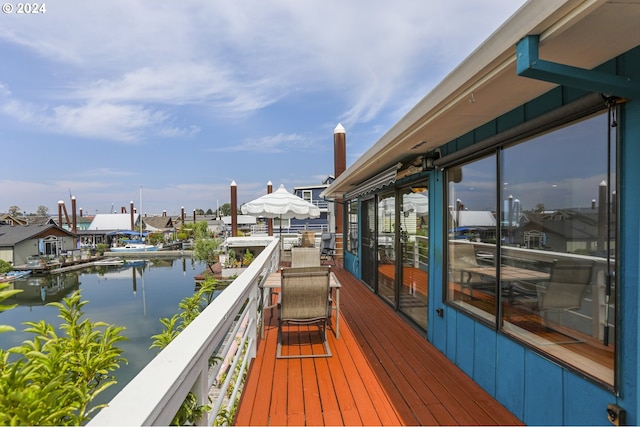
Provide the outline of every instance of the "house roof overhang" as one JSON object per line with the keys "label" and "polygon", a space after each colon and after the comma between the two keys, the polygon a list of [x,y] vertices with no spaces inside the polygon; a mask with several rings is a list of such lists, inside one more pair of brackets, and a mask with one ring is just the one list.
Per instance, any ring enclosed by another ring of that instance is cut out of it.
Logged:
{"label": "house roof overhang", "polygon": [[557,84],[520,76],[516,72],[516,47],[519,41],[530,35],[539,35],[539,58],[589,70],[639,45],[640,33],[636,28],[640,20],[640,8],[636,1],[594,0],[530,0],[524,5],[388,131],[368,150],[342,173],[320,196],[330,199],[341,198],[364,182],[396,164],[429,152],[543,94],[554,88]]}

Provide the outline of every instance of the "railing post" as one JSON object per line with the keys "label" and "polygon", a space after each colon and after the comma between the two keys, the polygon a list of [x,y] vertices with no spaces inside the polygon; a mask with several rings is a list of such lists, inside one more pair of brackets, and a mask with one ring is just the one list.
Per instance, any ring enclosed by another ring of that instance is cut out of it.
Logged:
{"label": "railing post", "polygon": [[[194,383],[192,391],[196,396],[197,401],[199,406],[209,405],[208,398],[208,393],[209,389],[208,382],[208,359],[203,359],[198,362],[199,366],[199,374],[195,383]],[[203,414],[203,416],[197,421],[197,425],[204,426],[209,424],[208,415],[209,417],[208,411]]]}
{"label": "railing post", "polygon": [[258,309],[262,301],[260,301],[261,297],[261,293],[259,288],[257,285],[260,281],[255,281],[256,285],[253,290],[253,298],[250,298],[249,303],[250,305],[248,311],[249,315],[253,317],[248,323],[250,326],[253,319],[253,327],[249,327],[249,339],[250,345],[247,351],[246,357],[252,359],[256,358],[258,341],[257,338],[257,333],[258,329],[262,328],[261,322],[263,315],[263,310],[259,311]]}

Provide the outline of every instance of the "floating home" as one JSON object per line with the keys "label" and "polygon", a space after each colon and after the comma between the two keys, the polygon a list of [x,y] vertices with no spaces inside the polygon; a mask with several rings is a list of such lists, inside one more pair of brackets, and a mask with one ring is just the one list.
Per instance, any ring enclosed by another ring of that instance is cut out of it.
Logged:
{"label": "floating home", "polygon": [[344,267],[420,331],[429,342],[527,425],[575,425],[638,424],[640,407],[639,292],[640,150],[640,3],[635,1],[544,1],[528,2],[341,174],[322,194],[341,208]]}

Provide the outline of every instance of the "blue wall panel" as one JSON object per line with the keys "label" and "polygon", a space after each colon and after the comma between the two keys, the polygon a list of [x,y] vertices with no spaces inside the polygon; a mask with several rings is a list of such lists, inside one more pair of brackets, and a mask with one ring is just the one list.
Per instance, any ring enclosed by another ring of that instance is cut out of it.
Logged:
{"label": "blue wall panel", "polygon": [[450,309],[445,310],[445,316],[447,323],[446,330],[446,334],[445,353],[448,359],[449,359],[455,363],[456,359],[456,337],[458,328],[457,323],[457,318],[463,316],[455,310],[448,308]]}
{"label": "blue wall panel", "polygon": [[607,403],[613,403],[613,398],[610,393],[598,386],[585,380],[573,373],[565,371],[563,376],[564,378],[564,388],[563,398],[564,404],[563,425],[611,425],[607,418]]}
{"label": "blue wall panel", "polygon": [[476,351],[475,344],[475,331],[476,323],[469,316],[459,315],[457,319],[457,333],[456,337],[457,357],[455,361],[460,368],[471,377],[474,377],[474,352]]}
{"label": "blue wall panel", "polygon": [[[638,425],[640,418],[638,411],[640,407],[640,394],[637,387],[640,382],[640,360],[638,352],[639,344],[640,317],[638,311],[640,304],[640,293],[638,289],[640,278],[640,220],[637,209],[640,205],[640,192],[637,187],[640,182],[640,120],[640,101],[631,101],[625,105],[625,110],[622,116],[622,136],[625,143],[621,153],[622,172],[621,198],[621,229],[626,231],[620,235],[622,268],[620,272],[622,287],[621,295],[618,299],[619,309],[622,316],[618,333],[620,358],[620,372],[624,373],[620,378],[620,397],[616,403],[627,410],[627,421],[629,425]],[[640,48],[634,50],[635,63],[640,65]]]}
{"label": "blue wall panel", "polygon": [[524,372],[525,350],[521,345],[503,335],[498,335],[497,341],[496,388],[494,396],[508,409],[521,420],[524,414]]}
{"label": "blue wall panel", "polygon": [[492,395],[495,395],[496,379],[496,341],[497,335],[495,331],[481,324],[477,324],[475,328],[476,332],[475,334],[474,371],[474,380]]}
{"label": "blue wall panel", "polygon": [[563,393],[563,371],[561,367],[556,364],[532,351],[526,351],[525,356],[525,376],[524,415],[522,419],[527,425],[561,425],[563,418],[563,405],[562,401]]}

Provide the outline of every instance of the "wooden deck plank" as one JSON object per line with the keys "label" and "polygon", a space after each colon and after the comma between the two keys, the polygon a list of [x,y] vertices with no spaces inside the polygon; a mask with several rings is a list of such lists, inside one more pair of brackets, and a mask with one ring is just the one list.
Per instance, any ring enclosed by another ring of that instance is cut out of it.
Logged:
{"label": "wooden deck plank", "polygon": [[[459,369],[367,287],[341,268],[335,266],[334,271],[342,284],[340,339],[330,329],[328,338],[334,357],[306,359],[275,359],[277,332],[275,317],[266,319],[272,323],[265,327],[265,337],[260,343],[257,357],[251,367],[235,421],[236,425],[514,425],[523,424]],[[312,326],[307,330],[289,334],[287,344],[297,344],[291,351],[316,352],[319,341],[316,327]]]}

